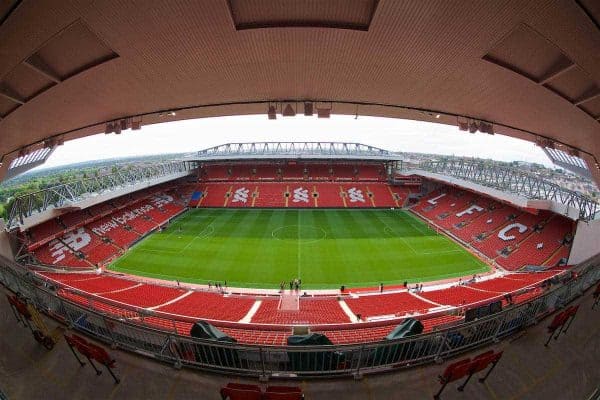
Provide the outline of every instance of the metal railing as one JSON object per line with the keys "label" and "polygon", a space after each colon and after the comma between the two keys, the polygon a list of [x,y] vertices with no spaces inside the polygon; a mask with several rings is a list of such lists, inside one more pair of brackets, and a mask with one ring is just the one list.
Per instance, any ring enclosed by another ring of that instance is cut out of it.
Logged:
{"label": "metal railing", "polygon": [[316,157],[340,158],[343,159],[349,157],[355,159],[366,158],[364,159],[391,160],[400,160],[399,156],[391,152],[377,147],[356,143],[334,142],[249,142],[247,143],[229,143],[213,147],[198,151],[197,156],[199,161],[224,158],[235,159],[245,159],[258,157],[263,158],[273,157],[294,158],[301,157],[305,158]]}
{"label": "metal railing", "polygon": [[444,160],[434,161],[422,161],[417,168],[427,171],[466,180],[506,192],[514,193],[529,199],[547,199],[579,209],[579,217],[586,221],[594,219],[598,208],[598,203],[591,199],[577,192],[562,187],[557,184],[518,169],[499,165],[483,160],[474,160],[459,158],[449,158]]}
{"label": "metal railing", "polygon": [[170,176],[178,176],[189,173],[193,167],[191,163],[183,161],[167,161],[143,165],[134,165],[120,169],[114,173],[96,176],[90,178],[77,180],[19,196],[15,200],[10,210],[7,227],[11,228],[15,227],[25,218],[45,210],[74,204],[91,194],[100,194],[136,184]]}
{"label": "metal railing", "polygon": [[81,306],[57,295],[56,289],[35,277],[23,267],[0,257],[0,281],[11,291],[20,293],[49,315],[80,331],[118,348],[135,352],[179,367],[183,366],[265,378],[272,377],[355,376],[434,362],[474,348],[493,343],[533,324],[555,310],[563,307],[600,279],[600,256],[576,267],[578,278],[557,285],[532,301],[511,307],[489,317],[441,330],[404,339],[361,344],[308,347],[247,345],[198,339],[163,330],[153,328],[157,322],[151,312],[141,313],[135,316],[136,323]]}

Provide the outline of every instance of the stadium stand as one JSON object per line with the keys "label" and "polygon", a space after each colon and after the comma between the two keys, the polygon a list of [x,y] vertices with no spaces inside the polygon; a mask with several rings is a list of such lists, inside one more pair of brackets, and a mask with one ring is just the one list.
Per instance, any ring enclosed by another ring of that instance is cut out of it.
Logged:
{"label": "stadium stand", "polygon": [[116,245],[123,249],[127,248],[134,242],[140,238],[140,235],[130,229],[126,229],[125,226],[120,224],[109,215],[86,226],[90,231],[99,236],[108,238]]}
{"label": "stadium stand", "polygon": [[218,293],[197,291],[179,300],[164,306],[157,308],[156,311],[182,316],[202,318],[214,320],[233,321],[238,321],[246,315],[256,300],[250,296],[231,296],[225,297]]}
{"label": "stadium stand", "polygon": [[342,191],[342,195],[344,203],[346,207],[355,208],[374,207],[374,202],[373,204],[372,199],[369,195],[370,192],[366,189],[366,185],[362,184],[341,184],[340,187]]}
{"label": "stadium stand", "polygon": [[354,314],[360,314],[365,318],[374,316],[389,315],[401,316],[406,314],[417,313],[425,313],[431,308],[437,307],[407,292],[400,292],[398,293],[384,294],[368,295],[345,299],[346,304],[348,305]]}
{"label": "stadium stand", "polygon": [[418,295],[423,298],[435,303],[442,305],[460,306],[477,304],[491,301],[500,298],[499,294],[488,292],[473,290],[466,286],[455,286],[449,288],[430,291],[420,292]]}
{"label": "stadium stand", "polygon": [[524,265],[542,265],[553,254],[557,251],[562,244],[566,233],[571,233],[571,223],[565,219],[557,216],[552,219],[539,231],[534,232],[526,239],[517,246],[519,247],[503,260],[498,260],[504,268],[511,270],[515,270],[520,268]]}
{"label": "stadium stand", "polygon": [[313,185],[313,192],[317,193],[316,202],[317,207],[346,207],[345,203],[342,199],[342,191],[341,187],[337,184],[318,183]]}
{"label": "stadium stand", "polygon": [[65,231],[65,227],[60,224],[56,219],[51,219],[29,229],[30,249],[37,247],[59,236]]}
{"label": "stadium stand", "polygon": [[337,300],[329,298],[320,298],[314,299],[301,297],[299,301],[299,311],[284,311],[279,309],[279,299],[263,299],[261,305],[258,310],[252,318],[253,323],[299,324],[337,323],[344,322],[350,322],[347,314],[341,308]]}
{"label": "stadium stand", "polygon": [[87,210],[76,210],[71,212],[66,213],[60,216],[60,220],[65,227],[69,230],[83,225],[92,217]]}
{"label": "stadium stand", "polygon": [[143,284],[140,286],[136,286],[122,291],[103,294],[102,297],[111,300],[141,308],[156,307],[173,300],[181,296],[186,293],[186,290],[168,287],[148,284]]}
{"label": "stadium stand", "polygon": [[135,287],[141,283],[135,281],[118,278],[108,275],[100,275],[88,279],[65,281],[58,277],[62,283],[74,288],[91,294],[108,293]]}
{"label": "stadium stand", "polygon": [[419,203],[411,210],[444,230],[471,244],[475,248],[504,268],[511,271],[517,270],[526,265],[556,265],[562,259],[568,257],[568,246],[565,239],[573,235],[573,224],[565,218],[543,211],[536,215],[507,205],[500,205],[494,200],[452,188],[442,187],[423,197]]}
{"label": "stadium stand", "polygon": [[467,225],[454,231],[457,236],[468,243],[472,242],[478,235],[487,234],[506,224],[510,215],[515,213],[515,209],[505,206],[499,205],[493,209],[489,209],[476,218]]}
{"label": "stadium stand", "polygon": [[281,208],[286,206],[286,198],[284,194],[286,191],[286,186],[278,183],[272,183],[268,184],[262,184],[258,186],[257,193],[254,204],[255,207],[277,207]]}

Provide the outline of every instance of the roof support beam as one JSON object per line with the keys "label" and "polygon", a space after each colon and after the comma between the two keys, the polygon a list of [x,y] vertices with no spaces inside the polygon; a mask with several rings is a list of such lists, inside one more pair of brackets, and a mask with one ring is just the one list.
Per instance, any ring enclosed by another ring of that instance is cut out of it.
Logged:
{"label": "roof support beam", "polygon": [[0,85],[0,96],[1,96],[13,102],[21,105],[25,104],[25,100],[20,97],[16,92],[9,87],[4,84]]}
{"label": "roof support beam", "polygon": [[34,71],[42,75],[55,83],[60,83],[62,81],[58,74],[42,60],[39,56],[34,54],[34,55],[25,61],[24,60],[24,65],[28,67]]}
{"label": "roof support beam", "polygon": [[600,97],[600,89],[596,88],[594,88],[586,93],[573,103],[577,106],[592,100],[598,97]]}
{"label": "roof support beam", "polygon": [[557,78],[575,68],[577,65],[569,60],[562,60],[551,67],[549,71],[545,74],[543,78],[539,80],[538,84],[543,85],[551,81],[552,80]]}

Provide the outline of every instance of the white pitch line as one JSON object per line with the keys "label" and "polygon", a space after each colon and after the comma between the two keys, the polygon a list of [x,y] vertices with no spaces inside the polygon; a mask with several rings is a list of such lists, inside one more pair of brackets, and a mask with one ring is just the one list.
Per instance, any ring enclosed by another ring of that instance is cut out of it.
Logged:
{"label": "white pitch line", "polygon": [[406,244],[415,255],[418,254],[416,250],[401,236],[395,233],[395,231],[383,220],[377,216],[375,217],[381,222],[389,229],[392,234],[396,235],[396,237],[400,239],[404,244]]}

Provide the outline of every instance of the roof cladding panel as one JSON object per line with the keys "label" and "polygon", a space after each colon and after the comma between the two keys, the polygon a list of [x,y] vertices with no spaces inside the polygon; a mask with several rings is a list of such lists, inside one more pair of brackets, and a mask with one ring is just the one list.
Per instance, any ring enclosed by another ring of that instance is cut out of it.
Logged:
{"label": "roof cladding panel", "polygon": [[237,30],[284,27],[319,27],[362,30],[368,30],[374,13],[378,4],[378,0],[296,0],[292,1],[286,0],[229,0],[230,11]]}
{"label": "roof cladding panel", "polygon": [[582,7],[589,17],[595,24],[600,30],[600,2],[596,0],[575,0],[581,8]]}
{"label": "roof cladding panel", "polygon": [[521,24],[515,28],[512,32],[501,40],[484,58],[488,61],[496,63],[537,82],[543,80],[550,72],[555,70],[557,65],[564,66],[571,64],[570,60],[564,55],[560,48],[555,45],[542,36],[527,25]]}
{"label": "roof cladding panel", "polygon": [[6,21],[14,10],[18,7],[22,0],[0,0],[0,25]]}
{"label": "roof cladding panel", "polygon": [[545,85],[571,101],[575,101],[583,96],[587,93],[597,91],[598,87],[587,73],[577,66],[575,66],[564,73],[551,80],[552,81]]}
{"label": "roof cladding panel", "polygon": [[81,21],[77,21],[61,31],[42,46],[32,57],[41,60],[60,76],[63,80],[98,65],[117,57],[119,56],[110,48],[94,33]]}
{"label": "roof cladding panel", "polygon": [[13,111],[20,105],[4,97],[0,94],[0,117],[5,117]]}
{"label": "roof cladding panel", "polygon": [[580,105],[580,109],[581,108],[589,114],[595,118],[600,118],[600,95],[596,95],[594,98]]}
{"label": "roof cladding panel", "polygon": [[37,95],[51,87],[54,83],[47,78],[31,69],[23,64],[20,64],[2,79],[2,83],[10,87],[24,99],[29,99]]}

